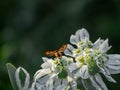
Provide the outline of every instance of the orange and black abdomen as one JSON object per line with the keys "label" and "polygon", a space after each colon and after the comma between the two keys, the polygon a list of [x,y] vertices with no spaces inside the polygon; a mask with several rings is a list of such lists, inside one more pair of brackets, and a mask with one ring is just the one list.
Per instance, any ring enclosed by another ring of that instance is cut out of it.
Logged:
{"label": "orange and black abdomen", "polygon": [[62,57],[62,53],[58,51],[56,51],[55,55],[54,53],[55,57],[60,58]]}

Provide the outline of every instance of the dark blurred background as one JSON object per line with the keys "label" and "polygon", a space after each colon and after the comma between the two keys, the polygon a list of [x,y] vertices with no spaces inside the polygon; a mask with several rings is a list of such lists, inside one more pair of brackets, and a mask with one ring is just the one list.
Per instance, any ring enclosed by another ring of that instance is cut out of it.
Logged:
{"label": "dark blurred background", "polygon": [[[120,0],[0,0],[0,90],[12,90],[8,75],[6,68],[6,63],[9,62],[15,65],[16,67],[21,66],[25,68],[31,75],[31,77],[32,77],[36,70],[40,69],[40,64],[41,66],[42,61],[41,57],[44,56],[44,51],[49,50],[53,50],[58,49],[61,45],[65,43],[69,43],[69,39],[70,35],[75,33],[75,31],[83,27],[87,29],[91,36],[91,39],[93,42],[100,37],[104,39],[109,38],[109,42],[112,47],[112,49],[108,52],[111,53],[120,53]],[[109,82],[103,77],[106,84],[109,89],[110,90],[119,90],[120,88],[120,74],[116,74],[118,75],[112,75],[117,82],[117,84],[111,83]]]}

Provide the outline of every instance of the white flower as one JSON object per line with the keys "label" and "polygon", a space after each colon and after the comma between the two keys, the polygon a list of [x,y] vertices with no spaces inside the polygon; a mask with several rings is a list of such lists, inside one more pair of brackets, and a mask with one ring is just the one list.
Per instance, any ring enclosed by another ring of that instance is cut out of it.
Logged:
{"label": "white flower", "polygon": [[[68,58],[64,56],[61,57],[63,58],[57,58],[53,59],[55,60],[44,57],[42,58],[44,62],[41,66],[43,68],[39,70],[35,73],[34,77],[34,81],[32,85],[31,90],[67,90],[70,86],[75,89],[72,90],[76,90],[75,86],[74,85],[74,84],[71,85],[72,82],[73,84],[73,82],[71,77],[69,76],[68,75],[67,65],[71,62],[72,62],[72,58]],[[71,78],[71,80],[69,79]]]}
{"label": "white flower", "polygon": [[[74,34],[76,35],[71,35],[70,39],[70,43],[76,46],[77,47],[71,46],[73,45],[68,44],[67,48],[64,52],[66,56],[67,55],[73,57],[75,61],[69,65],[68,69],[69,69],[71,73],[73,73],[75,78],[79,78],[86,79],[90,78],[92,81],[92,82],[96,83],[95,82],[93,78],[92,80],[91,77],[99,77],[99,79],[101,79],[99,75],[98,74],[99,72],[103,73],[108,80],[115,83],[116,82],[111,76],[111,74],[115,74],[120,73],[120,55],[111,55],[107,54],[107,52],[111,47],[108,43],[108,39],[104,40],[102,40],[99,38],[96,42],[92,43],[89,38],[89,33],[83,28],[79,30]],[[101,85],[105,87],[100,87],[100,89],[98,90],[107,90],[106,86],[105,85]],[[103,81],[101,81],[96,78],[96,79],[99,84],[102,84]],[[102,89],[103,88],[105,89]]]}

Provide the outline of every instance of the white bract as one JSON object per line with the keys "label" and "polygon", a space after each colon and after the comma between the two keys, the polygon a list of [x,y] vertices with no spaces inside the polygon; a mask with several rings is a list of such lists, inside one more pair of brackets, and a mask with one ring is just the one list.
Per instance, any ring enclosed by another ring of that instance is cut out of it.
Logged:
{"label": "white bract", "polygon": [[[21,67],[17,68],[17,69],[15,73],[16,84],[17,84],[19,90],[28,90],[29,89],[30,79],[29,73],[24,69],[24,68]],[[24,73],[25,77],[25,80],[23,84],[25,85],[22,85],[22,80],[21,82],[20,74],[21,72]]]}

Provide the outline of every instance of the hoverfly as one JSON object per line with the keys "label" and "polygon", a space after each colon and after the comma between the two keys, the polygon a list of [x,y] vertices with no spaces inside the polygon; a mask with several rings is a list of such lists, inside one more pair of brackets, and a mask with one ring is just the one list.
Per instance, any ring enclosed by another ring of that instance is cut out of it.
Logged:
{"label": "hoverfly", "polygon": [[67,44],[63,44],[58,50],[52,51],[47,51],[46,50],[45,55],[51,56],[55,56],[57,58],[61,58],[62,56],[62,52],[64,52],[65,48],[66,50]]}

